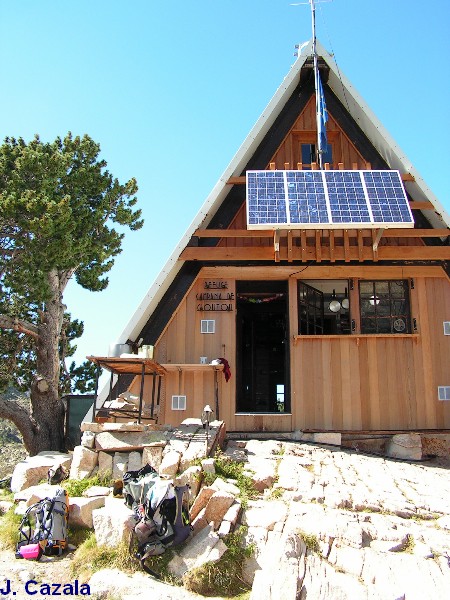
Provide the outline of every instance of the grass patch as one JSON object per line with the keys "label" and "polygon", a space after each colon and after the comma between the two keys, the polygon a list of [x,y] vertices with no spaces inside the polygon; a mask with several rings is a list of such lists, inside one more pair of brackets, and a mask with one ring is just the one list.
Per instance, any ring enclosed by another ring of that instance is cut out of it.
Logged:
{"label": "grass patch", "polygon": [[244,473],[244,463],[233,461],[223,456],[219,450],[214,457],[215,474],[205,473],[204,476],[204,480],[207,486],[212,484],[216,478],[220,477],[223,479],[233,479],[240,491],[239,498],[244,509],[248,502],[248,500],[256,498],[259,494],[258,490],[255,487],[252,479]]}
{"label": "grass patch", "polygon": [[305,544],[308,550],[315,553],[320,554],[320,547],[318,538],[315,534],[307,533],[303,531],[298,531],[297,533],[302,540]]}
{"label": "grass patch", "polygon": [[242,539],[245,528],[241,528],[236,532],[230,534],[223,538],[223,542],[227,545],[227,549],[220,560],[214,563],[207,563],[201,567],[191,570],[184,576],[183,581],[184,587],[190,591],[206,596],[217,596],[219,593],[221,597],[238,597],[242,600],[248,598],[251,587],[243,579],[243,573],[244,559],[250,557],[254,551],[254,546],[252,545],[245,547],[242,544]]}
{"label": "grass patch", "polygon": [[115,547],[99,546],[97,544],[94,532],[89,531],[88,536],[76,551],[72,560],[70,568],[72,576],[82,581],[86,581],[91,577],[94,572],[104,568],[116,568],[126,572],[133,572],[137,570],[137,562],[131,555],[127,544],[121,543]]}
{"label": "grass patch", "polygon": [[283,495],[285,491],[284,488],[272,488],[269,493],[265,496],[265,499],[270,500],[276,500],[282,498]]}
{"label": "grass patch", "polygon": [[15,550],[18,540],[18,530],[23,516],[14,513],[14,507],[0,517],[0,546],[4,549],[10,549]]}
{"label": "grass patch", "polygon": [[112,487],[113,483],[110,472],[106,474],[96,475],[90,478],[81,480],[71,479],[64,480],[61,484],[62,487],[67,490],[69,497],[78,497],[82,496],[84,491],[89,488],[93,486],[101,486]]}
{"label": "grass patch", "polygon": [[403,552],[412,554],[414,551],[415,546],[415,542],[414,538],[411,534],[407,534],[405,542],[402,549]]}

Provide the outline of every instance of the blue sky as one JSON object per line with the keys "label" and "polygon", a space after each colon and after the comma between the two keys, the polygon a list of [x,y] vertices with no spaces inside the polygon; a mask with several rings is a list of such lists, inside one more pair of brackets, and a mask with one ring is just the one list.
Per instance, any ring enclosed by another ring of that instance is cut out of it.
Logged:
{"label": "blue sky", "polygon": [[[137,177],[139,205],[146,221],[142,231],[126,234],[123,250],[111,272],[108,290],[92,294],[71,283],[64,297],[71,315],[85,322],[85,333],[78,343],[77,360],[89,354],[106,355],[110,343],[114,343],[215,184],[293,64],[294,45],[311,38],[311,23],[309,6],[290,6],[289,0],[0,0],[0,53],[1,57],[0,136],[32,138],[36,132],[47,142],[70,131],[77,136],[87,133],[100,144],[110,171],[122,181]],[[448,59],[450,55],[449,27],[450,7],[448,0],[337,0],[317,6],[317,36],[325,47],[334,54],[338,65],[366,101],[449,212],[450,196],[447,180],[450,158],[448,139],[450,133]]]}

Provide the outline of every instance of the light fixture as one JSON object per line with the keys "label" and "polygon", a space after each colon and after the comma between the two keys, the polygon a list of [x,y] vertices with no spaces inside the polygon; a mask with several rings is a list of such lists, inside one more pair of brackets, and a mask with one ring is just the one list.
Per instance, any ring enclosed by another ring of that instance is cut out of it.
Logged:
{"label": "light fixture", "polygon": [[330,301],[329,308],[331,312],[335,313],[339,312],[341,308],[341,304],[336,298],[336,294],[334,289],[333,288],[332,300]]}
{"label": "light fixture", "polygon": [[345,296],[341,304],[343,309],[348,310],[349,306],[348,290],[346,286],[345,291]]}
{"label": "light fixture", "polygon": [[370,297],[369,302],[372,306],[378,305],[380,302],[380,298],[378,296],[374,295]]}
{"label": "light fixture", "polygon": [[213,411],[210,405],[206,405],[203,410],[201,417],[201,421],[204,428],[206,432],[205,445],[205,456],[208,456],[209,454],[208,450],[209,436],[210,423],[212,419]]}

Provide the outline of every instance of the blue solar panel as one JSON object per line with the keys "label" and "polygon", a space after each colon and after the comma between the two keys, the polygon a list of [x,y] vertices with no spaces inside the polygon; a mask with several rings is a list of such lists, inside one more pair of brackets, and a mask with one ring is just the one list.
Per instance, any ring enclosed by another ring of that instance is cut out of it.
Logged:
{"label": "blue solar panel", "polygon": [[400,227],[413,227],[414,223],[406,194],[398,171],[247,171],[247,222],[250,229],[265,229],[285,227],[296,228],[339,227],[354,228],[395,226]]}

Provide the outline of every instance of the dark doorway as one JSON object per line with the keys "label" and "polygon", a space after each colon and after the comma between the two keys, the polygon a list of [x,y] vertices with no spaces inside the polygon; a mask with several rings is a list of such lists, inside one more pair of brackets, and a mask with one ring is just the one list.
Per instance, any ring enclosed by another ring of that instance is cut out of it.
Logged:
{"label": "dark doorway", "polygon": [[289,375],[288,310],[288,287],[286,281],[242,281],[237,283],[237,372],[236,409],[238,413],[280,413],[290,412]]}

